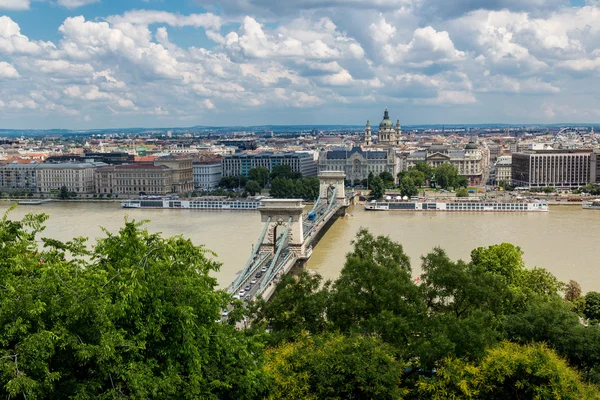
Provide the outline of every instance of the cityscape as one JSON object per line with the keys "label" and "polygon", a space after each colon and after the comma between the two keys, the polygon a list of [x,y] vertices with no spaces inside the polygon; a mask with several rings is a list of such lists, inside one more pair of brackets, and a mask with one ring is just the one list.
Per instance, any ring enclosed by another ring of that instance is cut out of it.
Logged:
{"label": "cityscape", "polygon": [[600,271],[597,259],[600,219],[600,118],[598,93],[600,4],[596,0],[496,1],[381,0],[376,1],[170,0],[0,0],[0,395],[10,399],[409,399],[600,399]]}

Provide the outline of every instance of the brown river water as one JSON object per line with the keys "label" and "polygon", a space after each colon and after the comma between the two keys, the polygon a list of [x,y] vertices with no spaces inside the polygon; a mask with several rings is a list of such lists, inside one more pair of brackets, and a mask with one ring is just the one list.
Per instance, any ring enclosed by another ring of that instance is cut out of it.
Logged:
{"label": "brown river water", "polygon": [[[544,267],[564,281],[574,279],[580,283],[584,291],[600,291],[600,211],[583,209],[578,206],[553,206],[548,213],[481,213],[401,212],[395,211],[365,212],[360,205],[349,208],[349,216],[335,221],[316,247],[307,267],[318,272],[328,279],[335,279],[343,266],[345,255],[350,250],[350,242],[360,227],[365,227],[375,234],[383,234],[402,244],[406,253],[410,256],[414,275],[420,274],[420,257],[436,246],[443,247],[452,258],[468,259],[471,250],[479,246],[486,246],[508,241],[521,247],[528,267]],[[57,202],[34,206],[19,205],[10,215],[14,220],[29,212],[50,214],[44,236],[65,240],[82,235],[92,240],[103,236],[100,226],[114,233],[122,226],[125,218],[150,221],[147,226],[151,232],[161,232],[167,236],[180,234],[191,239],[196,244],[202,244],[216,253],[223,266],[215,275],[221,286],[227,286],[243,266],[262,229],[258,212],[143,209],[122,209],[118,203],[65,203]],[[4,213],[9,207],[9,202],[0,202],[0,212]]]}

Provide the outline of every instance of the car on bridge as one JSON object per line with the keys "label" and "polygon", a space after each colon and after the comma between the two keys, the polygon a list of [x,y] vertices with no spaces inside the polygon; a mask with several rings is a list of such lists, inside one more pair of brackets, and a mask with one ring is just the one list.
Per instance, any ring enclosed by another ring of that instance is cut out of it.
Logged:
{"label": "car on bridge", "polygon": [[241,290],[238,295],[239,295],[240,298],[243,298],[245,295],[245,291],[243,290]]}
{"label": "car on bridge", "polygon": [[250,291],[251,285],[249,285],[249,284],[245,286],[244,290],[246,291]]}
{"label": "car on bridge", "polygon": [[251,283],[252,285],[256,284],[257,280],[257,278],[253,278],[255,279],[252,279]]}

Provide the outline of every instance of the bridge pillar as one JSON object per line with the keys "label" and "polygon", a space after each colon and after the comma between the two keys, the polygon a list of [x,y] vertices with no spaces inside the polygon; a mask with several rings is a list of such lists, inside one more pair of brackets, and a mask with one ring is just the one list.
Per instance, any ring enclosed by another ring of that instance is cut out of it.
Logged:
{"label": "bridge pillar", "polygon": [[280,234],[285,231],[287,224],[291,217],[290,228],[288,235],[288,247],[297,257],[301,257],[305,255],[303,228],[303,216],[304,206],[301,199],[263,199],[261,205],[258,209],[261,215],[261,221],[265,223],[270,220],[266,234],[260,247],[260,253],[274,253],[276,250],[276,242]]}
{"label": "bridge pillar", "polygon": [[332,188],[337,188],[337,195],[336,199],[338,203],[343,204],[345,203],[345,173],[342,171],[321,171],[318,176],[320,183],[320,195],[321,199],[329,199],[329,190]]}

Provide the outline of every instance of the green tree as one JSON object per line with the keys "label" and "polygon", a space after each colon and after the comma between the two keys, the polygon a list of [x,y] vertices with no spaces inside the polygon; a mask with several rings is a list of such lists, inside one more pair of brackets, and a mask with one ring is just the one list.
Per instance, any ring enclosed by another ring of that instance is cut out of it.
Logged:
{"label": "green tree", "polygon": [[257,181],[253,180],[248,180],[246,183],[245,187],[245,191],[249,193],[251,196],[255,196],[258,192],[260,195],[261,187],[261,186]]}
{"label": "green tree", "polygon": [[44,250],[38,248],[38,236],[47,217],[43,215],[29,215],[20,221],[10,221],[6,214],[0,222],[0,379],[0,395],[5,398],[50,399],[127,398],[170,399],[193,398],[220,399],[260,397],[266,387],[262,365],[262,346],[259,340],[236,330],[234,326],[219,323],[221,310],[228,306],[230,296],[216,289],[216,280],[211,275],[220,265],[207,256],[206,250],[181,237],[164,239],[141,228],[139,223],[129,222],[116,234],[108,233],[89,251],[82,237],[66,242],[43,238]]}
{"label": "green tree", "polygon": [[387,236],[375,237],[365,229],[360,229],[352,243],[353,249],[346,257],[346,261],[338,279],[333,284],[328,305],[327,316],[336,329],[345,332],[357,332],[379,334],[385,342],[405,344],[413,328],[412,324],[418,318],[421,311],[421,300],[418,287],[412,282],[409,256],[405,254],[401,245],[394,242]]}
{"label": "green tree", "polygon": [[290,341],[296,339],[302,331],[314,334],[319,334],[326,330],[327,322],[325,313],[328,297],[328,288],[321,289],[322,276],[315,274],[310,274],[302,271],[298,276],[284,275],[271,299],[267,302],[261,299],[257,300],[251,307],[251,317],[253,321],[253,329],[261,330],[268,327],[272,333],[269,338],[270,343],[279,343],[283,341]]}
{"label": "green tree", "polygon": [[456,197],[469,197],[469,194],[466,188],[460,188],[456,190]]}
{"label": "green tree", "polygon": [[386,188],[390,188],[394,187],[394,177],[391,173],[387,171],[384,171],[380,173],[379,176],[382,180],[383,181]]}
{"label": "green tree", "polygon": [[355,335],[326,334],[314,336],[303,335],[296,343],[286,343],[267,351],[267,362],[265,368],[272,379],[273,387],[269,399],[285,400],[308,399],[312,400],[323,399],[403,399],[408,391],[400,386],[404,364],[397,359],[394,349],[375,337]]}
{"label": "green tree", "polygon": [[293,172],[291,166],[287,164],[283,164],[272,167],[271,172],[271,179],[281,178],[294,179],[298,179],[302,178],[302,174],[298,172]]}
{"label": "green tree", "polygon": [[598,292],[592,291],[585,294],[585,304],[584,313],[587,318],[594,320],[600,320],[600,293]]}
{"label": "green tree", "polygon": [[429,180],[434,173],[434,168],[431,167],[428,163],[421,161],[420,161],[415,164],[414,168],[425,176],[425,179]]}
{"label": "green tree", "polygon": [[418,190],[417,185],[413,179],[409,176],[403,176],[402,178],[399,187],[400,193],[402,196],[406,196],[410,197],[415,196],[418,194]]}
{"label": "green tree", "polygon": [[516,284],[522,276],[522,272],[524,269],[523,252],[520,248],[509,243],[504,243],[497,245],[493,245],[486,248],[482,247],[475,249],[471,252],[471,261],[473,265],[483,268],[486,271],[503,278],[508,285],[512,285]]}
{"label": "green tree", "polygon": [[437,370],[434,378],[420,381],[419,389],[422,397],[434,399],[496,399],[500,400],[523,399],[596,399],[600,397],[600,392],[594,387],[583,382],[580,375],[551,350],[542,344],[522,345],[506,342],[488,350],[485,357],[477,364],[470,364],[458,359],[449,359]]}
{"label": "green tree", "polygon": [[554,192],[554,188],[549,186],[547,186],[542,189],[542,190],[544,193],[549,194],[553,192]]}
{"label": "green tree", "polygon": [[369,188],[371,191],[372,196],[376,198],[377,199],[381,199],[385,193],[385,186],[383,181],[378,175],[371,180],[369,180]]}
{"label": "green tree", "polygon": [[429,320],[424,320],[425,340],[418,340],[415,347],[421,361],[421,367],[432,368],[441,360],[448,356],[476,358],[482,355],[485,349],[500,340],[501,321],[498,317],[503,311],[503,304],[506,298],[510,296],[510,291],[502,279],[471,263],[450,260],[444,250],[437,248],[422,258],[421,292],[428,309]]}
{"label": "green tree", "polygon": [[67,187],[65,186],[60,187],[59,198],[64,200],[70,198],[70,194]]}
{"label": "green tree", "polygon": [[462,175],[460,175],[457,177],[456,186],[457,187],[467,188],[469,184],[469,181],[466,176]]}
{"label": "green tree", "polygon": [[436,184],[439,187],[443,189],[454,188],[458,186],[458,172],[457,168],[453,165],[448,163],[444,163],[435,168],[434,172]]}
{"label": "green tree", "polygon": [[253,168],[248,171],[248,179],[257,182],[261,187],[262,188],[266,187],[267,184],[269,180],[270,174],[268,169],[264,167],[256,167],[258,168]]}
{"label": "green tree", "polygon": [[235,189],[239,188],[244,187],[248,179],[246,177],[242,176],[231,176],[229,177],[224,177],[220,180],[219,185],[221,187],[225,187],[229,189]]}

